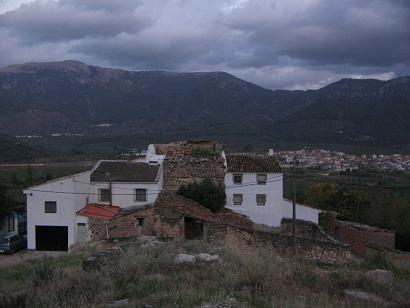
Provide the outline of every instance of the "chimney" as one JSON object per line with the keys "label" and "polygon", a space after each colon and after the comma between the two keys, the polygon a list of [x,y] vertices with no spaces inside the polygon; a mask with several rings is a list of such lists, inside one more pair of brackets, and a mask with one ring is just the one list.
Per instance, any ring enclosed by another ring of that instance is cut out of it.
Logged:
{"label": "chimney", "polygon": [[269,157],[270,156],[273,156],[274,154],[274,152],[272,148],[270,148],[268,152]]}

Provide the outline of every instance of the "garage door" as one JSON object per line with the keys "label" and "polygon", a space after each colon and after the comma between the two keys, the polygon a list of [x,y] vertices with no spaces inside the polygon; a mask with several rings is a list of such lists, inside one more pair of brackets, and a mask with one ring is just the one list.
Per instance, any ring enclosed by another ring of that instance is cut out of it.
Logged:
{"label": "garage door", "polygon": [[36,226],[36,250],[45,251],[68,251],[68,226]]}

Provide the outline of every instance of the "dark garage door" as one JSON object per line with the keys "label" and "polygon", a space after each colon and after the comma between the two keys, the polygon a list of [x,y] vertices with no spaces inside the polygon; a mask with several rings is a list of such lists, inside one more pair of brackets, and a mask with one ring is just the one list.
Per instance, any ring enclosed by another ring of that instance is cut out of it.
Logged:
{"label": "dark garage door", "polygon": [[36,250],[45,251],[68,251],[68,226],[36,226]]}

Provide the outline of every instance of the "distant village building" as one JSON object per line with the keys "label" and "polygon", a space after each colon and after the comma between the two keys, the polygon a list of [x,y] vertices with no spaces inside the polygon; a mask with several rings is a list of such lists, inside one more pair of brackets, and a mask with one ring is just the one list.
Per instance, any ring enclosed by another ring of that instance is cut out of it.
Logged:
{"label": "distant village building", "polygon": [[[69,250],[70,246],[92,240],[104,238],[136,236],[143,234],[187,238],[219,236],[227,236],[232,228],[249,231],[249,227],[252,223],[266,225],[270,227],[279,227],[282,219],[292,217],[292,204],[283,198],[283,174],[275,156],[267,154],[225,154],[220,143],[212,141],[184,141],[167,144],[149,145],[145,157],[141,156],[132,161],[120,160],[103,160],[98,162],[92,170],[53,180],[37,186],[27,188],[24,192],[27,197],[27,227],[28,249],[35,250]],[[208,178],[216,184],[225,185],[227,200],[226,207],[219,213],[215,214],[198,204],[175,194],[179,187]],[[319,210],[297,204],[297,218],[317,223]]]}

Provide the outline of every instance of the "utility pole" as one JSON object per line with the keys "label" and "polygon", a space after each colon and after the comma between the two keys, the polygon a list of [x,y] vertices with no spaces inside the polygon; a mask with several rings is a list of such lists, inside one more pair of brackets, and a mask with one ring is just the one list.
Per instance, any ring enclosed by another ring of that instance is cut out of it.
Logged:
{"label": "utility pole", "polygon": [[296,181],[295,170],[296,160],[294,155],[293,160],[293,211],[292,230],[292,251],[295,256],[296,253]]}
{"label": "utility pole", "polygon": [[108,180],[109,186],[109,205],[112,206],[112,186],[111,177],[109,172],[106,172],[106,176]]}

